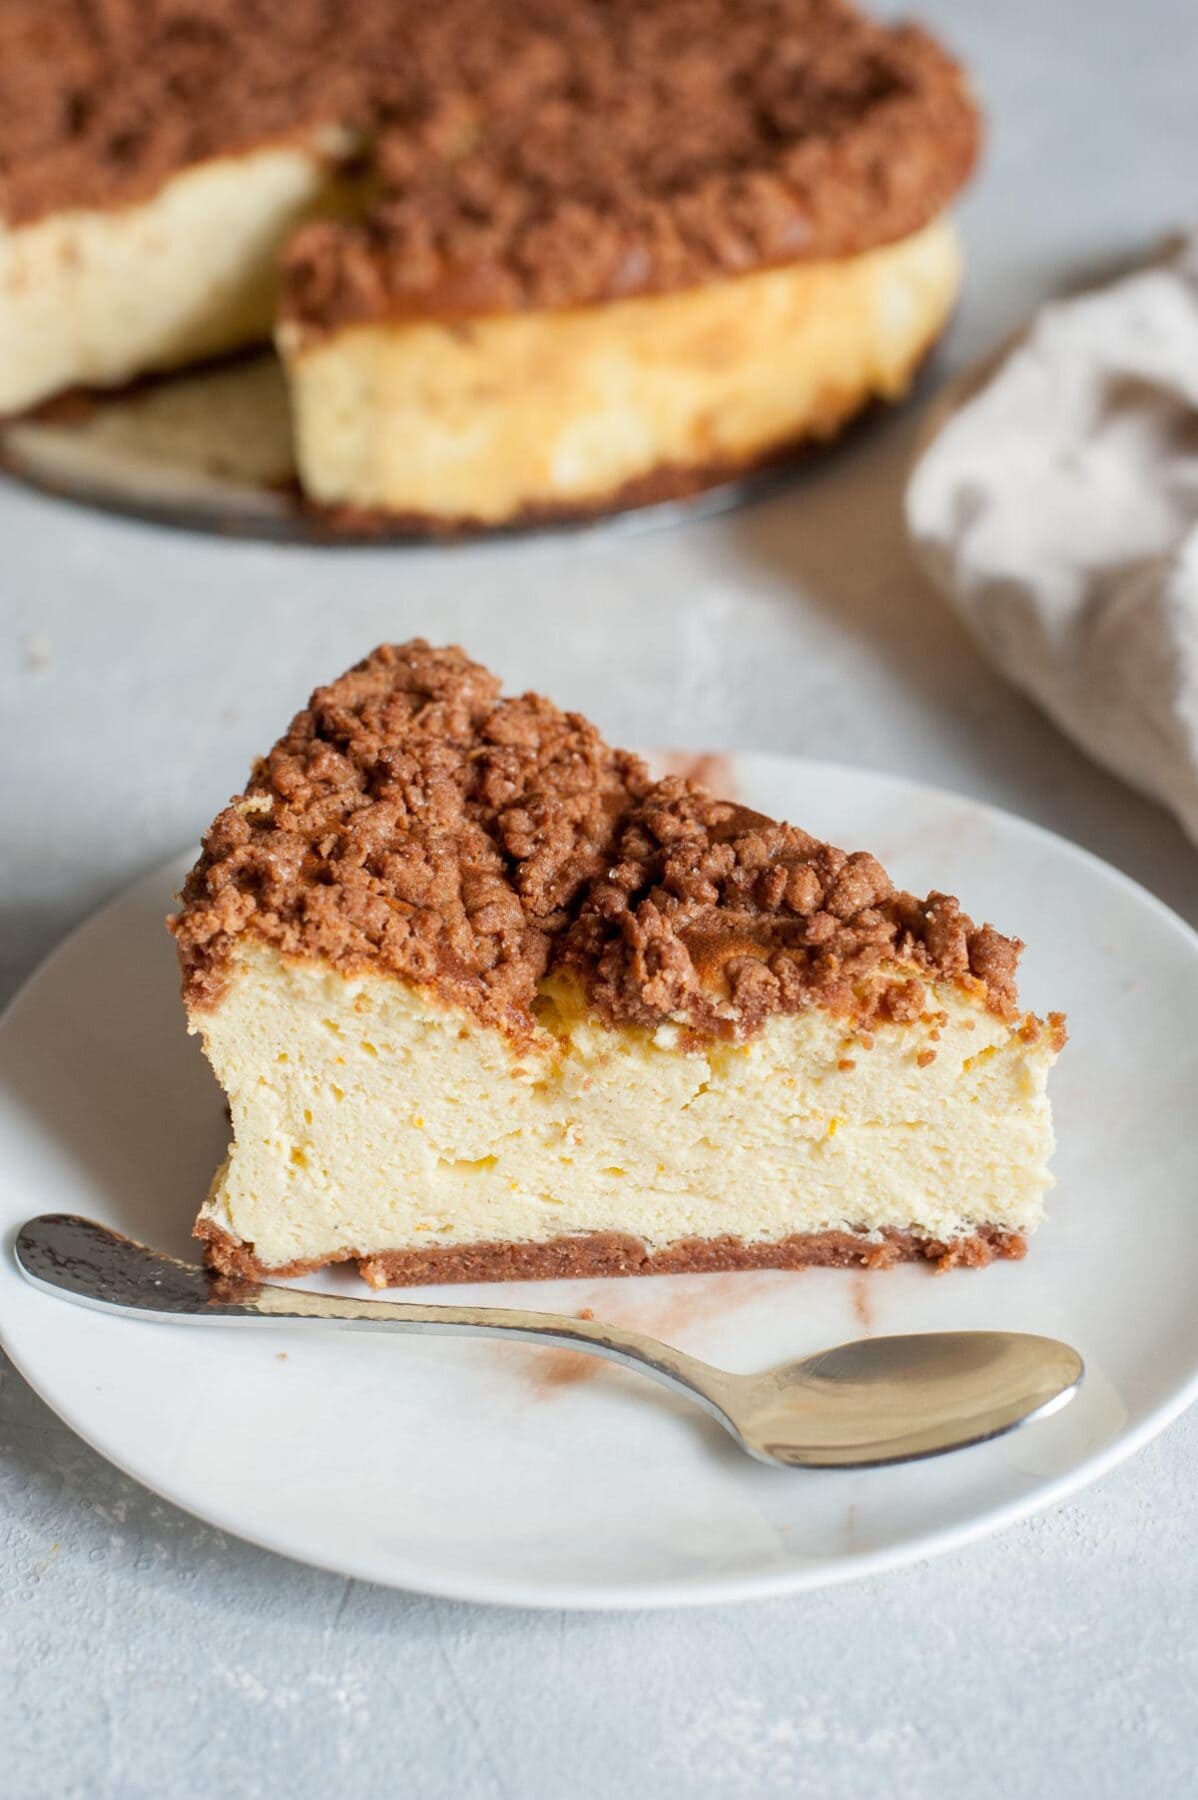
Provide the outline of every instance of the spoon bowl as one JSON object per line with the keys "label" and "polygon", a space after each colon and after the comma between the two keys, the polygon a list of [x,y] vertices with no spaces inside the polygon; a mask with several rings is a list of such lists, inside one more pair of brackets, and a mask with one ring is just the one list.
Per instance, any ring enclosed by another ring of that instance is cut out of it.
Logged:
{"label": "spoon bowl", "polygon": [[851,1468],[913,1460],[987,1440],[1033,1418],[1044,1417],[1066,1404],[1083,1377],[1082,1359],[1069,1346],[1048,1337],[1011,1332],[969,1331],[863,1338],[749,1377],[733,1401],[736,1426],[745,1448],[760,1459],[790,1465]]}

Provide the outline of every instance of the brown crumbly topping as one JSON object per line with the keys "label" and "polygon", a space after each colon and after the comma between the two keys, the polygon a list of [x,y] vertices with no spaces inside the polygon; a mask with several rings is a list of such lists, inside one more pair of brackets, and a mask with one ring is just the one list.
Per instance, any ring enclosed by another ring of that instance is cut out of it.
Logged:
{"label": "brown crumbly topping", "polygon": [[449,316],[573,304],[676,289],[795,259],[846,256],[913,233],[942,210],[967,178],[978,150],[978,114],[957,65],[918,27],[869,22],[842,0],[452,0],[355,0],[73,0],[5,0],[4,53],[0,60],[0,214],[18,223],[64,207],[126,204],[152,194],[168,175],[214,154],[237,153],[323,125],[346,125],[368,142],[376,193],[362,224],[314,224],[299,232],[287,261],[286,307],[311,329],[401,312]]}
{"label": "brown crumbly topping", "polygon": [[603,5],[568,0],[498,11],[485,5],[466,43],[453,8],[421,43],[425,69],[388,111],[378,149],[380,196],[365,224],[314,223],[297,237],[286,263],[285,309],[315,329],[398,314],[451,316],[568,305],[678,289],[802,258],[842,257],[909,235],[941,212],[969,175],[978,147],[978,119],[960,72],[930,38],[914,27],[873,24],[838,0],[609,0]]}
{"label": "brown crumbly topping", "polygon": [[211,828],[174,920],[188,1005],[199,1011],[217,1002],[238,942],[257,939],[292,957],[320,961],[343,973],[382,972],[419,986],[528,1042],[535,1031],[539,983],[558,969],[579,979],[596,1013],[610,1024],[680,1025],[690,1037],[745,1037],[772,1015],[818,1004],[859,1028],[880,1019],[914,1024],[926,1010],[927,981],[955,982],[1010,1020],[1016,1016],[1015,966],[1021,945],[987,926],[975,927],[952,897],[902,894],[868,853],[846,854],[795,829],[719,799],[678,776],[653,783],[637,757],[608,747],[591,723],[532,694],[503,699],[496,679],[457,649],[436,649],[419,640],[379,649],[312,699]]}
{"label": "brown crumbly topping", "polygon": [[457,649],[437,650],[420,641],[399,647],[383,646],[340,680],[319,690],[255,771],[247,790],[216,819],[183,893],[184,907],[175,924],[190,1005],[203,1005],[215,998],[232,945],[247,932],[292,955],[320,959],[345,972],[374,968],[432,987],[491,1022],[527,1031],[537,982],[548,969],[552,942],[567,926],[578,895],[604,866],[616,822],[646,778],[637,759],[610,750],[590,723],[533,695],[502,700],[498,681]]}
{"label": "brown crumbly topping", "polygon": [[148,198],[173,173],[213,156],[243,152],[324,125],[355,121],[362,113],[361,83],[346,52],[347,29],[341,0],[0,0],[0,216],[20,225],[62,208],[121,206]]}
{"label": "brown crumbly topping", "polygon": [[582,978],[599,1013],[611,1023],[633,1020],[650,1027],[671,1019],[702,1035],[751,1033],[771,1013],[796,1011],[813,1001],[868,1028],[873,1017],[913,1024],[925,1006],[925,980],[947,980],[984,990],[988,1004],[1006,1018],[1016,1013],[1015,969],[1021,945],[986,926],[976,928],[953,897],[935,893],[923,900],[895,890],[881,864],[865,851],[848,854],[795,828],[714,798],[691,783],[667,777],[633,805],[615,847],[613,864],[585,895],[557,959]]}

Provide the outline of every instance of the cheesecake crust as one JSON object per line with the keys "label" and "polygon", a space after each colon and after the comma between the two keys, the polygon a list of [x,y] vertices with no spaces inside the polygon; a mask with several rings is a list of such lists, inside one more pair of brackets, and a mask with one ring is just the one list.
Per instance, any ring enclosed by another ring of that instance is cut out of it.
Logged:
{"label": "cheesecake crust", "polygon": [[877,1234],[831,1231],[795,1234],[774,1242],[747,1242],[733,1236],[687,1240],[653,1249],[631,1234],[596,1232],[536,1242],[492,1242],[363,1254],[349,1249],[330,1258],[270,1267],[259,1262],[252,1246],[231,1236],[209,1218],[200,1217],[193,1234],[203,1241],[206,1264],[230,1278],[255,1280],[297,1277],[336,1262],[355,1262],[360,1275],[373,1287],[430,1285],[719,1272],[758,1269],[795,1270],[810,1267],[886,1269],[900,1262],[931,1262],[939,1272],[958,1267],[978,1268],[1000,1259],[1022,1259],[1028,1247],[1024,1235],[996,1226],[982,1226],[969,1235],[950,1242],[893,1229]]}
{"label": "cheesecake crust", "polygon": [[[640,758],[607,745],[592,723],[533,694],[503,698],[498,680],[459,650],[415,641],[377,649],[340,680],[318,690],[210,830],[171,924],[179,948],[185,1001],[194,1015],[219,1002],[239,942],[249,938],[339,972],[389,974],[509,1035],[520,1049],[536,1046],[545,979],[560,971],[579,981],[596,1015],[612,1026],[672,1027],[686,1039],[746,1038],[774,1014],[820,1005],[862,1032],[878,1021],[910,1023],[935,1010],[928,984],[948,981],[1014,1023],[1019,942],[972,921],[952,896],[904,894],[868,852],[848,853],[672,776],[655,783]],[[1063,1042],[1063,1019],[1022,1025]]]}
{"label": "cheesecake crust", "polygon": [[969,176],[980,140],[977,111],[959,67],[919,28],[871,21],[835,0],[541,0],[354,0],[258,0],[252,17],[234,0],[5,0],[4,55],[0,62],[0,217],[17,226],[63,210],[125,206],[152,195],[169,176],[198,163],[337,126],[371,168],[374,196],[360,225],[300,232],[287,263],[286,312],[313,332],[397,312],[449,317],[672,290],[796,259],[846,256],[911,234],[941,211]]}

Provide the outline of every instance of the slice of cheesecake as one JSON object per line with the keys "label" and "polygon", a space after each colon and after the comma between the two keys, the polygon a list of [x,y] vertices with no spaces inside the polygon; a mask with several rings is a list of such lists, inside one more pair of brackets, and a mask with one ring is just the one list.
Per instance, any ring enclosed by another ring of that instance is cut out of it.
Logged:
{"label": "slice of cheesecake", "polygon": [[236,1273],[292,1273],[350,1259],[373,1285],[929,1259],[945,1267],[1019,1255],[1041,1216],[1053,1142],[1045,1079],[1064,1039],[1063,1020],[1021,1014],[1014,982],[1019,944],[969,920],[953,898],[899,893],[869,853],[845,853],[675,777],[654,782],[638,758],[608,747],[591,723],[534,695],[503,699],[496,680],[462,653],[417,642],[383,647],[313,697],[210,830],[174,921],[188,1015],[229,1098],[234,1138],[195,1227],[214,1266]]}

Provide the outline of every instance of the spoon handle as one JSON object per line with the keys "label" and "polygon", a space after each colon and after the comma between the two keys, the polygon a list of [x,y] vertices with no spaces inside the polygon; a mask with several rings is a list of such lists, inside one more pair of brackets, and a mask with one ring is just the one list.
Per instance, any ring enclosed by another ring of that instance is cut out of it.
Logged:
{"label": "spoon handle", "polygon": [[107,1312],[170,1322],[200,1321],[221,1324],[258,1324],[302,1320],[392,1332],[474,1335],[523,1341],[596,1355],[647,1376],[700,1403],[736,1435],[721,1398],[739,1379],[631,1328],[564,1315],[503,1308],[382,1301],[339,1296],[222,1276],[199,1265],[168,1257],[90,1220],[67,1214],[46,1214],[30,1220],[19,1232],[15,1247],[18,1266],[33,1285],[79,1305]]}
{"label": "spoon handle", "polygon": [[700,1401],[727,1423],[713,1390],[733,1378],[691,1356],[631,1328],[559,1314],[504,1308],[362,1300],[260,1284],[248,1303],[234,1307],[222,1316],[247,1321],[271,1321],[303,1318],[384,1331],[454,1335],[474,1335],[527,1342],[585,1353],[619,1363]]}
{"label": "spoon handle", "polygon": [[947,1332],[861,1339],[749,1376],[726,1373],[638,1331],[588,1319],[513,1309],[366,1300],[219,1275],[201,1266],[164,1256],[93,1221],[66,1214],[34,1218],[18,1233],[17,1264],[32,1284],[79,1305],[146,1319],[247,1325],[303,1321],[378,1331],[475,1334],[547,1345],[606,1358],[679,1392],[709,1411],[747,1453],[768,1464],[792,1467],[863,1467],[904,1461],[985,1441],[1063,1404],[1081,1381],[1084,1365],[1074,1349],[1057,1341],[1014,1332]]}

